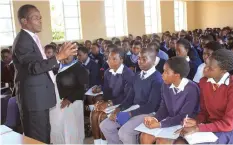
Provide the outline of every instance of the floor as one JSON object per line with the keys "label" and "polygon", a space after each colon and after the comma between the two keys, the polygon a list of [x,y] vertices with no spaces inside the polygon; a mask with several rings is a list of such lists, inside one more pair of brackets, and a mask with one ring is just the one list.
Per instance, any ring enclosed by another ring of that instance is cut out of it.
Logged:
{"label": "floor", "polygon": [[94,141],[93,137],[89,137],[84,139],[84,144],[93,144],[94,142]]}

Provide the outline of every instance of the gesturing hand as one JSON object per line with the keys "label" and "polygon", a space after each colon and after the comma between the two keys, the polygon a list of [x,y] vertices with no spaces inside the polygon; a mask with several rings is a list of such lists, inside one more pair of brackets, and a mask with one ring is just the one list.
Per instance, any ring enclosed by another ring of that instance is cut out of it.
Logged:
{"label": "gesturing hand", "polygon": [[60,61],[65,59],[69,57],[70,56],[78,55],[77,54],[77,48],[76,44],[72,44],[71,42],[65,42],[62,46],[57,55],[56,56],[57,60]]}
{"label": "gesturing hand", "polygon": [[61,102],[61,109],[62,109],[66,107],[70,107],[69,106],[71,103],[69,100],[65,99]]}

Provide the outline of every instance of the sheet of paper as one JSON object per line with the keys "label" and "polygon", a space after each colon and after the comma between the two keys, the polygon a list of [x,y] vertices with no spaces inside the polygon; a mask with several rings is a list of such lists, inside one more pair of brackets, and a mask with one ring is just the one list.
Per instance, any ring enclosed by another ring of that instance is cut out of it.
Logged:
{"label": "sheet of paper", "polygon": [[134,130],[145,133],[152,135],[156,135],[160,133],[161,131],[162,130],[158,128],[154,129],[150,129],[145,126],[144,123],[141,123],[139,126],[134,129]]}
{"label": "sheet of paper", "polygon": [[137,109],[140,108],[140,105],[134,105],[132,106],[127,109],[121,112],[129,112]]}
{"label": "sheet of paper", "polygon": [[12,131],[12,129],[4,125],[0,125],[0,135],[7,133]]}
{"label": "sheet of paper", "polygon": [[189,144],[193,144],[206,143],[212,143],[216,142],[218,138],[214,133],[210,132],[196,132],[196,133],[188,135],[184,137]]}
{"label": "sheet of paper", "polygon": [[120,104],[112,106],[111,106],[107,108],[106,108],[104,112],[108,114],[113,112]]}
{"label": "sheet of paper", "polygon": [[94,93],[93,94],[92,89],[94,86],[88,90],[85,94],[85,95],[90,96],[95,96],[103,94],[103,91],[102,91],[99,93]]}

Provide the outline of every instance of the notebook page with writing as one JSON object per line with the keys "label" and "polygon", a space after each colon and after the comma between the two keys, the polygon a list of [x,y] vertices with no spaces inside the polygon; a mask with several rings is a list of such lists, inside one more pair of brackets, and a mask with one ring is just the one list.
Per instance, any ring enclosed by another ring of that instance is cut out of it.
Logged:
{"label": "notebook page with writing", "polygon": [[197,132],[189,135],[187,135],[184,137],[189,144],[193,144],[206,143],[213,143],[217,141],[218,139],[218,138],[214,133],[210,132]]}

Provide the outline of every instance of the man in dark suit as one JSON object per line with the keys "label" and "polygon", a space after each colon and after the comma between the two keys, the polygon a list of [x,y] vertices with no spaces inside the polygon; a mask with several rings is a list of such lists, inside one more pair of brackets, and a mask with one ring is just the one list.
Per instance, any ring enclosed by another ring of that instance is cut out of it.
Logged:
{"label": "man in dark suit", "polygon": [[59,61],[63,60],[72,55],[77,55],[77,48],[75,44],[65,43],[62,47],[59,53],[52,57],[47,59],[45,55],[38,36],[35,34],[40,32],[42,28],[42,23],[41,16],[39,10],[35,6],[31,5],[24,5],[18,9],[18,18],[22,28],[18,34],[14,42],[13,47],[13,62],[16,68],[15,73],[15,79],[16,93],[18,104],[20,110],[21,118],[25,135],[45,143],[50,143],[50,130],[49,113],[49,109],[56,105],[56,99],[54,85],[55,78],[52,70],[58,65]]}

